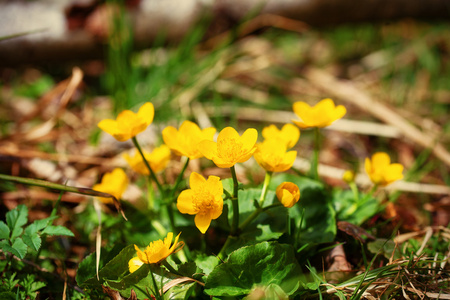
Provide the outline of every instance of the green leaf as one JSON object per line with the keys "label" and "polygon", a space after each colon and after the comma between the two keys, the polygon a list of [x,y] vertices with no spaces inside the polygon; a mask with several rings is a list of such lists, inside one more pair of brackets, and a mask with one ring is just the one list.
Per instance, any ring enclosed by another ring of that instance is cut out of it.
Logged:
{"label": "green leaf", "polygon": [[118,280],[114,280],[110,279],[105,280],[105,285],[110,287],[120,292],[125,298],[130,298],[132,288],[136,293],[138,299],[142,299],[149,298],[147,292],[154,289],[153,283],[149,272],[153,272],[155,280],[158,285],[158,290],[162,288],[166,283],[178,277],[168,272],[164,272],[161,266],[154,265],[144,264],[139,269],[132,273],[127,275],[122,278]]}
{"label": "green leaf", "polygon": [[28,209],[25,205],[21,204],[23,205],[19,205],[15,208],[7,213],[6,214],[6,219],[8,226],[11,231],[11,240],[12,240],[22,234],[23,230],[22,226],[24,226],[27,222],[28,213]]}
{"label": "green leaf", "polygon": [[38,251],[41,246],[42,241],[41,240],[40,236],[37,230],[35,223],[33,223],[26,227],[25,232],[22,237],[26,245],[27,245],[36,251]]}
{"label": "green leaf", "polygon": [[35,227],[37,231],[39,231],[43,229],[54,220],[58,218],[58,216],[50,216],[50,217],[39,220],[35,220],[32,224],[34,224]]}
{"label": "green leaf", "polygon": [[73,236],[75,235],[67,228],[63,226],[58,226],[48,225],[42,232],[42,234],[54,235]]}
{"label": "green leaf", "polygon": [[179,300],[183,299],[184,300],[189,299],[195,287],[196,283],[194,282],[189,282],[191,283],[178,284],[168,290],[164,295],[164,299],[171,300]]}
{"label": "green leaf", "polygon": [[374,215],[381,209],[379,203],[376,198],[370,197],[366,197],[368,196],[361,193],[357,202],[354,195],[351,190],[334,190],[332,197],[332,203],[337,215],[337,219],[341,221],[346,221],[356,225],[360,225]]}
{"label": "green leaf", "polygon": [[96,258],[95,253],[92,253],[82,260],[78,267],[78,269],[76,275],[76,281],[79,286],[85,288],[84,283],[88,280],[95,277],[96,273]]}
{"label": "green leaf", "polygon": [[231,178],[228,178],[221,180],[224,190],[230,194],[231,195],[233,195],[233,191],[234,187],[233,179]]}
{"label": "green leaf", "polygon": [[207,256],[204,254],[200,254],[195,258],[195,262],[198,267],[202,270],[205,275],[209,275],[212,270],[219,264],[220,260],[215,256]]}
{"label": "green leaf", "polygon": [[95,256],[96,255],[92,254],[85,259],[80,265],[77,275],[77,283],[83,288],[101,288],[100,284],[103,284],[106,279],[116,280],[124,276],[128,271],[128,263],[130,259],[136,256],[136,251],[133,245],[129,245],[124,248],[102,268],[99,271],[99,280],[101,281],[97,280],[95,269]]}
{"label": "green leaf", "polygon": [[10,234],[10,230],[8,226],[2,221],[0,221],[0,239],[9,239]]}
{"label": "green leaf", "polygon": [[21,259],[23,259],[25,256],[27,252],[27,245],[23,242],[21,238],[16,238],[14,241],[13,246],[9,245],[7,241],[1,241],[0,244],[0,248],[5,251],[9,252],[14,255]]}
{"label": "green leaf", "polygon": [[238,296],[248,294],[256,286],[268,286],[271,284],[279,285],[286,294],[291,295],[296,291],[300,284],[300,277],[302,271],[295,258],[294,254],[294,250],[292,246],[275,242],[263,242],[258,244],[241,248],[231,253],[227,261],[217,267],[211,272],[206,281],[205,292],[212,296]]}

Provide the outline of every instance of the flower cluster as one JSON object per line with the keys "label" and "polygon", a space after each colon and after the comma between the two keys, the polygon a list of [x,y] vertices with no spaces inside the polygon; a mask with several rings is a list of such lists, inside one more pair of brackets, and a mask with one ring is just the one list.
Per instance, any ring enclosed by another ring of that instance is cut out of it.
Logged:
{"label": "flower cluster", "polygon": [[[145,175],[150,175],[157,185],[168,209],[175,200],[178,211],[183,214],[195,215],[194,224],[203,235],[208,230],[212,221],[220,217],[224,209],[224,201],[229,200],[229,207],[233,218],[230,232],[230,236],[236,235],[261,212],[272,207],[274,204],[263,207],[265,198],[272,174],[276,172],[284,172],[291,169],[297,157],[297,151],[292,149],[297,143],[301,134],[299,129],[322,128],[330,125],[341,118],[346,114],[346,109],[341,105],[336,106],[331,99],[323,99],[313,107],[301,101],[293,103],[293,111],[300,119],[292,120],[294,124],[286,124],[280,129],[273,124],[262,129],[263,140],[258,143],[258,131],[252,127],[247,129],[240,135],[233,127],[227,127],[220,131],[215,139],[216,129],[211,127],[203,129],[191,121],[184,121],[178,129],[168,125],[162,132],[163,145],[155,148],[152,152],[142,151],[135,137],[153,122],[154,110],[152,103],[145,103],[137,113],[127,110],[119,114],[116,120],[103,120],[97,125],[103,130],[110,134],[119,141],[132,139],[138,150],[132,157],[128,154],[122,155],[133,171]],[[266,176],[261,193],[259,206],[253,215],[243,222],[239,222],[238,190],[239,186],[234,165],[248,161],[252,156],[266,172]],[[137,255],[129,261],[129,271],[134,273],[141,265],[163,263],[168,256],[181,248],[178,234],[172,244],[173,233],[169,232],[165,239],[151,242],[144,251],[135,245]],[[230,168],[233,181],[233,193],[224,192],[223,184],[220,177],[214,176],[205,177],[196,172],[191,172],[189,178],[189,187],[176,196],[178,184],[182,178],[189,161],[203,157],[210,159],[218,168]],[[365,160],[365,169],[375,186],[385,186],[402,178],[403,165],[391,164],[389,156],[385,153],[380,152]],[[118,167],[111,173],[105,174],[101,183],[94,186],[94,190],[109,193],[119,199],[128,185],[128,180],[124,171]],[[186,163],[172,191],[163,188],[155,174],[164,170],[170,162],[171,153],[186,157]],[[291,208],[299,201],[301,193],[298,185],[292,182],[282,182],[276,189],[275,194],[280,203],[275,205]],[[354,173],[346,172],[344,179],[350,183],[354,181]],[[101,199],[107,204],[111,199]]]}

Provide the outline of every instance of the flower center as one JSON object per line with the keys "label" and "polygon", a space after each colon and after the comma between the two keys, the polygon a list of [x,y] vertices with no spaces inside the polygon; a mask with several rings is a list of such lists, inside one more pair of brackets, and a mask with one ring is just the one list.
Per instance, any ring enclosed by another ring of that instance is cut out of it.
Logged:
{"label": "flower center", "polygon": [[218,157],[224,160],[224,161],[228,161],[232,162],[237,160],[242,154],[243,150],[242,149],[243,144],[235,139],[227,138],[226,138],[217,142],[218,153]]}
{"label": "flower center", "polygon": [[204,213],[209,212],[215,210],[217,205],[213,195],[208,191],[201,189],[202,190],[196,192],[194,197],[194,201],[193,202],[195,210],[196,210],[200,213]]}

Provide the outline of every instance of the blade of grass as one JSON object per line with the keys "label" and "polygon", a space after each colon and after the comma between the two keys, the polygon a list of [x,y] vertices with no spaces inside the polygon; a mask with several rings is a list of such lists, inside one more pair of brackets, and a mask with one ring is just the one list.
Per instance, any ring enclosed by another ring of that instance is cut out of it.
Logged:
{"label": "blade of grass", "polygon": [[28,185],[37,186],[55,190],[80,194],[88,196],[108,198],[114,199],[113,200],[116,208],[122,215],[125,220],[127,220],[123,210],[119,201],[112,195],[107,193],[99,192],[89,188],[74,187],[55,183],[50,182],[43,180],[30,178],[26,178],[14,176],[10,175],[0,174],[0,179]]}

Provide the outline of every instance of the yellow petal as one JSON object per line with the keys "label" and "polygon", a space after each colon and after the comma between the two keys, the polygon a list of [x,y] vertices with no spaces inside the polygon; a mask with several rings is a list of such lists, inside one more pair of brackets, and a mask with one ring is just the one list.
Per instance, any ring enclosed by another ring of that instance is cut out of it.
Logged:
{"label": "yellow petal", "polygon": [[273,171],[278,172],[282,172],[286,171],[291,168],[294,163],[297,156],[297,151],[288,151],[284,156],[282,161],[278,167]]}
{"label": "yellow petal", "polygon": [[140,260],[144,263],[149,263],[148,260],[147,255],[141,250],[140,249],[137,245],[134,245],[136,252],[137,250],[137,255]]}
{"label": "yellow petal", "polygon": [[114,120],[108,119],[104,119],[106,120],[103,120],[98,123],[98,127],[102,130],[112,135],[116,133],[117,131],[117,122]]}
{"label": "yellow petal", "polygon": [[292,122],[300,128],[302,129],[306,129],[310,127],[310,126],[303,122],[304,121],[295,120],[291,120]]}
{"label": "yellow petal", "polygon": [[198,173],[194,172],[192,172],[190,176],[190,179],[189,184],[191,189],[196,189],[202,186],[206,181],[206,180],[203,176]]}
{"label": "yellow petal", "polygon": [[390,183],[391,182],[402,179],[403,178],[403,174],[402,173],[404,168],[403,165],[396,163],[395,164],[391,164],[391,165],[387,167],[385,177],[386,181]]}
{"label": "yellow petal", "polygon": [[288,208],[292,207],[295,203],[294,200],[294,196],[287,190],[283,189],[282,192],[281,202],[283,205],[284,206]]}
{"label": "yellow petal", "polygon": [[154,107],[152,103],[150,102],[148,102],[143,105],[142,105],[138,111],[137,115],[143,119],[146,123],[147,127],[149,125],[153,122],[154,114]]}
{"label": "yellow petal", "polygon": [[172,126],[167,126],[169,127],[164,128],[162,132],[162,136],[165,144],[169,146],[170,148],[174,149],[178,148],[176,147],[177,143],[177,129]]}
{"label": "yellow petal", "polygon": [[328,98],[327,98],[318,102],[313,108],[321,112],[330,112],[334,110],[335,106],[335,105],[332,99]]}
{"label": "yellow petal", "polygon": [[255,145],[258,137],[258,133],[256,129],[252,128],[250,128],[246,130],[239,139],[243,146],[242,145],[242,149],[247,150],[247,151],[253,149],[253,148]]}
{"label": "yellow petal", "polygon": [[188,189],[181,192],[177,199],[177,207],[180,212],[184,214],[190,214],[192,215],[197,213],[197,210],[195,209],[193,200],[194,192],[190,189]]}
{"label": "yellow petal", "polygon": [[281,130],[282,136],[283,134],[283,139],[286,140],[286,145],[288,149],[293,147],[298,141],[300,137],[300,130],[295,126],[289,123],[283,126]]}
{"label": "yellow petal", "polygon": [[388,154],[384,152],[376,152],[372,157],[372,164],[374,168],[381,168],[389,165],[390,163],[390,158]]}
{"label": "yellow petal", "polygon": [[[235,165],[236,163],[236,162],[232,162],[226,161],[223,159],[219,157],[213,157],[213,159],[212,159],[216,166],[220,168],[229,168]],[[246,160],[244,157],[245,160],[239,161],[238,162],[243,162],[247,160],[251,157],[251,153]]]}
{"label": "yellow petal", "polygon": [[[211,218],[213,219],[217,219],[222,214],[223,210],[223,200],[221,195],[215,197],[215,200],[218,205],[215,209],[211,210]],[[223,191],[222,192],[223,194]]]}
{"label": "yellow petal", "polygon": [[129,272],[132,273],[136,271],[138,269],[144,264],[139,258],[140,257],[135,257],[131,259],[130,260],[128,264],[129,266]]}
{"label": "yellow petal", "polygon": [[171,253],[175,251],[173,250],[177,250],[176,249],[178,242],[181,232],[175,237],[175,239],[172,245],[169,250],[170,250]]}
{"label": "yellow petal", "polygon": [[211,215],[208,213],[204,213],[206,214],[197,214],[195,217],[195,223],[196,227],[201,231],[203,235],[206,232],[210,225],[211,221]]}
{"label": "yellow petal", "polygon": [[371,174],[372,172],[372,163],[370,159],[369,158],[365,158],[365,170],[367,174]]}
{"label": "yellow petal", "polygon": [[214,142],[209,140],[202,140],[198,145],[198,149],[202,154],[204,156],[208,159],[212,160],[213,158],[217,156],[217,143]]}
{"label": "yellow petal", "polygon": [[335,120],[342,118],[346,113],[346,108],[344,106],[340,105],[339,105],[335,108],[334,112],[334,116]]}
{"label": "yellow petal", "polygon": [[215,195],[222,195],[223,193],[223,185],[219,177],[215,176],[209,176],[207,182],[207,184],[205,188],[207,190],[212,194]]}
{"label": "yellow petal", "polygon": [[179,131],[184,134],[194,135],[198,135],[202,132],[201,131],[199,127],[196,123],[186,120],[181,124]]}
{"label": "yellow petal", "polygon": [[237,140],[239,139],[239,135],[235,129],[231,127],[227,127],[220,131],[220,132],[217,139],[217,143],[222,140],[225,139],[232,139]]}
{"label": "yellow petal", "polygon": [[262,133],[263,138],[267,139],[271,137],[275,136],[279,134],[279,132],[278,128],[274,125],[273,124],[263,128]]}
{"label": "yellow petal", "polygon": [[164,239],[164,243],[168,250],[170,248],[172,241],[173,237],[173,233],[172,232],[168,232],[167,236]]}
{"label": "yellow petal", "polygon": [[202,130],[202,134],[204,139],[211,140],[212,142],[215,132],[216,134],[216,128],[212,127],[207,127],[209,128],[206,128]]}
{"label": "yellow petal", "polygon": [[306,114],[310,112],[311,108],[312,107],[308,104],[304,102],[300,101],[293,103],[293,109],[294,113],[302,119],[305,115]]}

